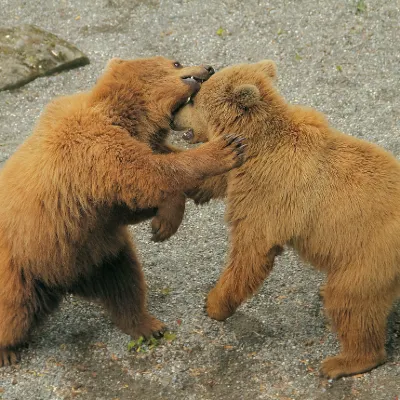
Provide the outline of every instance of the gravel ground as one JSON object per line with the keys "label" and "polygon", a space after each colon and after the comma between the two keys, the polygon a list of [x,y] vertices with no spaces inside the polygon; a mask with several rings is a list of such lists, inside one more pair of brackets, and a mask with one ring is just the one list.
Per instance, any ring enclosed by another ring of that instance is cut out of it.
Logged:
{"label": "gravel ground", "polygon": [[[352,399],[395,400],[400,396],[400,304],[396,304],[388,329],[388,363],[370,373],[333,382],[319,379],[318,369],[321,359],[338,351],[338,344],[323,318],[317,290],[325,276],[304,265],[290,250],[280,257],[271,276],[257,295],[240,308],[234,316],[224,323],[213,322],[205,316],[203,309],[204,297],[220,273],[226,252],[227,235],[223,220],[224,204],[214,201],[209,206],[199,207],[189,204],[184,222],[177,235],[164,244],[151,244],[148,224],[133,228],[144,265],[149,287],[149,306],[152,312],[167,323],[176,336],[153,349],[138,353],[126,351],[129,337],[117,331],[99,306],[69,296],[58,311],[34,335],[29,348],[23,352],[23,362],[17,367],[0,370],[0,398],[12,400],[55,399],[282,399]],[[46,0],[38,1],[1,0],[0,26],[24,23],[34,23],[74,43],[90,57],[91,64],[83,68],[34,81],[18,90],[0,93],[0,162],[4,162],[32,129],[45,104],[56,96],[86,89],[92,85],[112,56],[131,58],[161,54],[178,59],[183,63],[209,63],[218,68],[232,63],[257,61],[264,58],[274,59],[278,65],[280,89],[289,101],[313,106],[324,112],[335,127],[348,133],[377,143],[400,157],[400,1],[314,0],[273,1],[251,0],[242,1],[102,0]]]}

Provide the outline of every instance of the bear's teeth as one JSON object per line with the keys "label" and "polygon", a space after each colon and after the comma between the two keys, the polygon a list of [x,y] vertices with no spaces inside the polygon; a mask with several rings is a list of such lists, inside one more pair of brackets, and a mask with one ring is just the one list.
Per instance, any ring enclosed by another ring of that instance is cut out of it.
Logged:
{"label": "bear's teeth", "polygon": [[186,102],[186,104],[190,102],[191,98],[191,97],[190,95]]}
{"label": "bear's teeth", "polygon": [[191,75],[191,79],[194,79],[193,75],[192,77]]}

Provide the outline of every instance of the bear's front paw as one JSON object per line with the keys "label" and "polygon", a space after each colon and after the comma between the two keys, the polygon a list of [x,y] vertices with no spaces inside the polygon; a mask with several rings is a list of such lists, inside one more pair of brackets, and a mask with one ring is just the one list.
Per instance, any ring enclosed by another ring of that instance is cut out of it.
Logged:
{"label": "bear's front paw", "polygon": [[245,159],[245,149],[247,145],[245,142],[245,138],[235,134],[228,134],[221,138],[224,144],[223,153],[224,160],[228,160],[232,163],[229,169],[240,167],[244,163]]}
{"label": "bear's front paw", "polygon": [[227,305],[225,301],[223,301],[219,295],[218,291],[216,289],[212,289],[209,293],[207,298],[206,305],[206,311],[209,317],[216,320],[223,321],[229,317],[233,314],[235,310]]}
{"label": "bear's front paw", "polygon": [[177,230],[180,224],[180,223],[177,224],[172,221],[161,216],[157,215],[158,216],[153,217],[151,224],[152,234],[153,234],[151,240],[155,242],[161,242],[166,240],[172,236]]}
{"label": "bear's front paw", "polygon": [[197,149],[207,149],[211,151],[208,154],[211,158],[208,163],[209,172],[212,175],[218,175],[229,171],[234,168],[240,167],[244,163],[245,157],[245,152],[246,144],[244,143],[245,139],[235,134],[231,134],[218,137],[212,141],[207,143]]}
{"label": "bear's front paw", "polygon": [[159,206],[157,214],[152,220],[151,226],[153,235],[152,240],[156,242],[161,242],[171,237],[178,229],[183,219],[185,207],[186,196],[182,193],[177,195],[171,196],[165,199],[165,201]]}

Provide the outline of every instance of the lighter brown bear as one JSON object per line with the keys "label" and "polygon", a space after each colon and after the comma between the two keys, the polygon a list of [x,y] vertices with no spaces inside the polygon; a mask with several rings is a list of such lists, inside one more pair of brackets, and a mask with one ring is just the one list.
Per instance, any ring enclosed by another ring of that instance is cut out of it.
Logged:
{"label": "lighter brown bear", "polygon": [[185,199],[183,192],[198,184],[204,177],[226,172],[242,162],[243,147],[235,135],[213,141],[204,146],[177,154],[157,154],[171,151],[165,141],[173,113],[199,89],[201,83],[214,72],[210,66],[182,67],[179,63],[160,57],[127,61],[113,58],[104,74],[90,91],[56,99],[47,107],[33,133],[6,163],[0,175],[0,366],[14,364],[17,360],[16,348],[27,339],[33,327],[46,315],[56,308],[64,294],[68,292],[99,300],[109,311],[112,319],[121,330],[133,336],[161,335],[165,325],[147,312],[145,280],[127,225],[153,217],[154,240],[164,240],[176,231],[182,219]]}
{"label": "lighter brown bear", "polygon": [[226,267],[214,289],[208,294],[207,311],[211,319],[224,320],[231,316],[242,302],[256,291],[272,270],[274,258],[284,245],[290,245],[307,261],[317,268],[326,272],[327,280],[324,290],[324,304],[336,330],[341,344],[341,353],[323,360],[321,371],[324,376],[334,378],[368,371],[385,361],[385,334],[387,317],[400,289],[400,164],[393,155],[374,144],[343,134],[330,127],[323,115],[310,108],[287,104],[274,87],[276,68],[272,61],[265,61],[253,64],[228,67],[213,75],[204,85],[193,101],[179,111],[175,119],[175,129],[193,128],[193,132],[186,135],[195,142],[221,136],[225,130],[241,132],[248,143],[247,160],[240,168],[223,175],[209,179],[196,190],[188,193],[200,204],[212,198],[227,196],[226,218],[230,228],[230,249]]}

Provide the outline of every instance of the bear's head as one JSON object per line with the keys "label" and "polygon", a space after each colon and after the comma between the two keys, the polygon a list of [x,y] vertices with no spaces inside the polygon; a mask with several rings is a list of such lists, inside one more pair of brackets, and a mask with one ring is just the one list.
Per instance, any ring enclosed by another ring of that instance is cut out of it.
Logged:
{"label": "bear's head", "polygon": [[201,84],[209,78],[214,72],[213,67],[206,65],[184,67],[179,62],[162,57],[153,57],[133,60],[112,59],[108,64],[105,72],[97,82],[92,92],[93,101],[105,104],[111,114],[114,125],[119,125],[129,130],[131,134],[141,140],[148,142],[161,131],[167,132],[175,113],[199,91]]}
{"label": "bear's head", "polygon": [[215,74],[206,82],[202,86],[201,90],[183,107],[176,113],[172,126],[174,130],[187,130],[182,137],[192,143],[206,142],[214,136],[228,132],[240,132],[251,127],[268,113],[271,104],[271,100],[276,98],[276,91],[274,87],[274,82],[276,78],[276,64],[268,59],[254,64],[240,64],[224,68]]}

